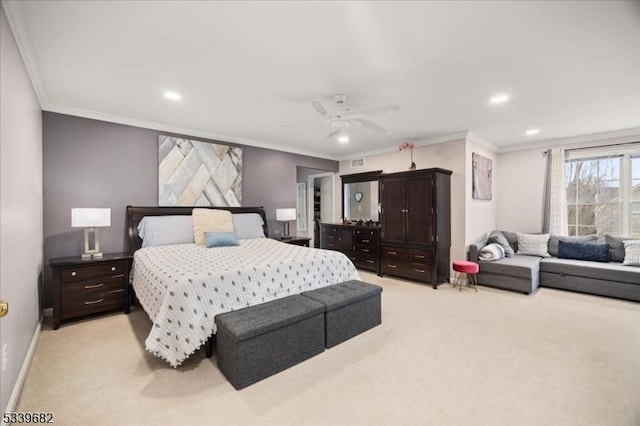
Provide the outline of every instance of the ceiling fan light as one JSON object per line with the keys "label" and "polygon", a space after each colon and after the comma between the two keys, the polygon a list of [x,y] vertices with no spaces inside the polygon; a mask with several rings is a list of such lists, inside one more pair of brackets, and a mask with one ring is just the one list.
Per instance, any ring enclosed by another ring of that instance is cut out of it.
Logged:
{"label": "ceiling fan light", "polygon": [[344,129],[350,127],[350,121],[341,119],[332,120],[330,124],[332,128],[339,129]]}
{"label": "ceiling fan light", "polygon": [[338,142],[341,143],[348,143],[350,139],[348,135],[340,135],[338,138]]}

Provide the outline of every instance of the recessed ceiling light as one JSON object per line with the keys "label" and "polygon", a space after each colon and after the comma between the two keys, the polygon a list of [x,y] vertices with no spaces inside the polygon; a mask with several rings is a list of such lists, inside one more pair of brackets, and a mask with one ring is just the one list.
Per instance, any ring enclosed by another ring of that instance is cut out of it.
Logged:
{"label": "recessed ceiling light", "polygon": [[165,98],[170,99],[168,100],[178,101],[182,99],[182,96],[178,93],[177,92],[165,91],[164,94]]}
{"label": "recessed ceiling light", "polygon": [[338,137],[338,142],[343,143],[348,143],[350,139],[349,138],[347,135],[342,135]]}
{"label": "recessed ceiling light", "polygon": [[530,129],[526,131],[526,135],[531,136],[538,134],[541,131],[538,129]]}
{"label": "recessed ceiling light", "polygon": [[498,94],[491,97],[490,102],[491,104],[495,105],[502,104],[506,102],[511,98],[508,94]]}

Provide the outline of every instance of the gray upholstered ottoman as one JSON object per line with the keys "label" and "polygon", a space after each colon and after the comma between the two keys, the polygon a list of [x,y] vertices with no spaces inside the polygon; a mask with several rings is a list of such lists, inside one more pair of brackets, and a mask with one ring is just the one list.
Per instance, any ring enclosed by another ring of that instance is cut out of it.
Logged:
{"label": "gray upholstered ottoman", "polygon": [[356,280],[351,280],[342,283],[302,293],[303,296],[326,305],[325,322],[326,348],[330,348],[380,324],[381,324],[381,287]]}
{"label": "gray upholstered ottoman", "polygon": [[217,328],[217,363],[222,372],[236,389],[241,389],[314,356],[324,351],[324,305],[307,298],[296,295],[222,314],[215,316]]}

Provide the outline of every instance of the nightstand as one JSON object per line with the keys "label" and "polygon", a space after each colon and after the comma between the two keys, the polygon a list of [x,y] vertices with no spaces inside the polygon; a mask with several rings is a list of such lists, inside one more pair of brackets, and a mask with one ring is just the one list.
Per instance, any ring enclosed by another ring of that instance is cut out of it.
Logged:
{"label": "nightstand", "polygon": [[285,238],[281,237],[272,237],[275,239],[282,242],[289,244],[297,245],[302,246],[309,247],[310,241],[311,238],[307,237],[292,236],[292,237]]}
{"label": "nightstand", "polygon": [[113,310],[122,309],[127,315],[129,311],[129,269],[132,257],[126,253],[105,254],[102,258],[82,260],[79,256],[51,259],[48,264],[53,270],[53,329],[58,329],[62,320]]}

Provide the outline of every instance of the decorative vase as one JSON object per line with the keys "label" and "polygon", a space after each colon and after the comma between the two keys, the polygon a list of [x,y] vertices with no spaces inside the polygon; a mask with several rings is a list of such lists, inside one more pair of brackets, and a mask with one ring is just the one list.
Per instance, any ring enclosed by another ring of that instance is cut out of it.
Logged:
{"label": "decorative vase", "polygon": [[411,164],[409,168],[410,171],[416,170],[416,165],[414,161],[413,160],[413,150],[412,147],[410,151],[411,155]]}

